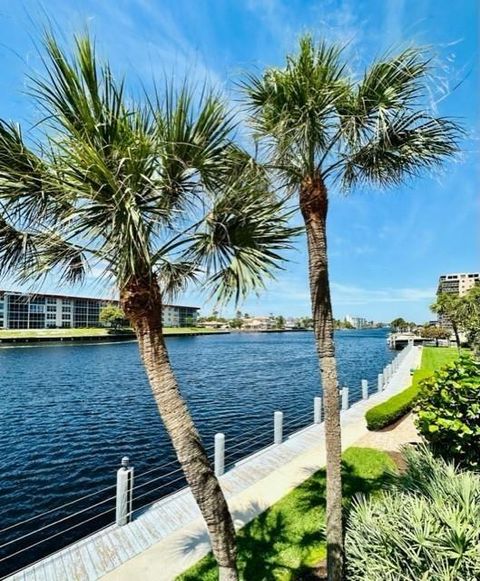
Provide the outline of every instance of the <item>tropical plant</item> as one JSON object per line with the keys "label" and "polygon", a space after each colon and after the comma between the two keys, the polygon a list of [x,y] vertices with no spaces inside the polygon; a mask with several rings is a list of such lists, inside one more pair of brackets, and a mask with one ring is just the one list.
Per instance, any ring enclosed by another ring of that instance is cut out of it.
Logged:
{"label": "tropical plant", "polygon": [[434,339],[437,347],[439,344],[439,339],[449,339],[451,334],[449,330],[443,327],[435,325],[430,325],[425,325],[420,329],[420,333],[422,337],[430,339]]}
{"label": "tropical plant", "polygon": [[396,332],[401,331],[399,332],[408,330],[409,326],[409,325],[403,318],[399,317],[395,319],[390,323],[391,330],[396,331]]}
{"label": "tropical plant", "polygon": [[275,317],[275,328],[278,329],[284,329],[285,325],[285,318],[281,315]]}
{"label": "tropical plant", "polygon": [[366,412],[365,417],[368,429],[372,431],[380,430],[392,424],[406,415],[414,406],[418,392],[418,388],[415,383],[404,390],[381,403],[371,408]]}
{"label": "tropical plant", "polygon": [[431,377],[420,382],[420,388],[416,404],[416,424],[420,433],[440,454],[461,464],[480,469],[480,362],[476,361],[469,355],[461,355],[459,359],[438,371]]}
{"label": "tropical plant", "polygon": [[478,357],[480,353],[480,285],[475,285],[462,297],[459,309],[459,314],[462,324],[462,326],[466,333],[469,345],[473,348],[475,353]]}
{"label": "tropical plant", "polygon": [[430,308],[433,312],[445,318],[451,325],[455,338],[458,349],[460,349],[461,343],[459,330],[461,329],[463,318],[461,304],[462,306],[462,297],[452,293],[440,293],[437,297],[436,302],[431,305]]}
{"label": "tropical plant", "polygon": [[122,326],[124,324],[126,319],[125,314],[122,309],[114,305],[107,305],[100,310],[99,319],[100,322],[105,325],[108,325],[115,330]]}
{"label": "tropical plant", "polygon": [[463,471],[434,456],[427,447],[416,450],[408,447],[404,452],[406,463],[405,475],[394,477],[388,490],[365,499],[357,499],[349,515],[346,533],[347,578],[352,581],[406,581],[421,580],[452,581],[456,580],[474,581],[480,578],[480,528],[478,524],[480,517],[480,475],[472,472]]}
{"label": "tropical plant", "polygon": [[289,237],[297,231],[288,226],[282,202],[264,192],[268,184],[254,161],[232,141],[234,121],[219,99],[205,90],[197,101],[186,87],[176,92],[172,87],[140,102],[126,93],[124,81],[116,81],[108,64],[99,62],[89,37],[77,37],[72,55],[58,44],[50,32],[45,37],[45,76],[34,78],[32,91],[44,119],[37,142],[32,132],[27,143],[17,125],[0,121],[0,275],[15,275],[18,280],[38,281],[50,272],[65,282],[80,282],[92,265],[103,270],[105,278],[114,280],[119,290],[121,305],[138,338],[139,349],[158,409],[191,489],[207,525],[222,579],[237,579],[234,528],[227,504],[172,370],[162,331],[162,305],[164,300],[201,276],[205,287],[220,300],[244,296],[252,289],[260,289],[280,264],[280,251],[289,246]]}
{"label": "tropical plant", "polygon": [[298,196],[299,207],[305,223],[308,247],[310,288],[316,343],[320,362],[325,410],[325,425],[327,460],[327,529],[328,577],[330,581],[342,579],[343,545],[341,503],[341,440],[332,310],[328,269],[326,227],[330,186],[337,184],[347,193],[355,186],[389,186],[398,184],[436,166],[456,152],[460,129],[453,121],[432,115],[426,106],[427,88],[426,76],[429,72],[431,59],[424,51],[412,48],[374,63],[357,82],[349,73],[347,67],[347,57],[338,47],[315,43],[309,35],[301,38],[298,53],[287,56],[285,67],[268,69],[261,75],[251,74],[245,79],[243,86],[254,134],[262,145],[269,165],[287,191]]}

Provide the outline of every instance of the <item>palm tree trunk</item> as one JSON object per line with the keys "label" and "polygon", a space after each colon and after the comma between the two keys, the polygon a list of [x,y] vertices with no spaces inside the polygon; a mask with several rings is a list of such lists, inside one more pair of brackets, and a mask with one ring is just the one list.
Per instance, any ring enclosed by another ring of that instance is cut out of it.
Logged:
{"label": "palm tree trunk", "polygon": [[454,333],[457,346],[457,348],[460,352],[461,347],[460,340],[460,338],[457,324],[454,322],[452,322],[452,326]]}
{"label": "palm tree trunk", "polygon": [[169,360],[162,329],[162,296],[156,280],[152,277],[129,283],[121,294],[122,306],[134,329],[138,339],[140,353],[158,409],[190,488],[206,523],[211,541],[212,550],[219,567],[221,581],[234,581],[238,579],[236,565],[236,543],[234,526],[225,498],[206,453],[185,401],[181,395]]}
{"label": "palm tree trunk", "polygon": [[324,400],[325,418],[326,464],[327,483],[326,514],[327,565],[329,581],[341,581],[343,573],[342,489],[341,470],[341,434],[338,384],[333,333],[334,329],[328,271],[326,228],[328,205],[328,198],[326,188],[320,176],[304,179],[300,192],[300,207],[305,223],[308,243],[310,288],[316,346],[319,358]]}

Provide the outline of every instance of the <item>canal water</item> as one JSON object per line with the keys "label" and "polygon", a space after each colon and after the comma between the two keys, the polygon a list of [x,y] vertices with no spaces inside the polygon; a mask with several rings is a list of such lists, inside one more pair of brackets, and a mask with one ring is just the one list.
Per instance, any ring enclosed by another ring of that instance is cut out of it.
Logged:
{"label": "canal water", "polygon": [[[128,455],[135,468],[134,508],[140,508],[181,487],[184,482],[161,422],[134,342],[116,344],[44,346],[0,349],[0,477],[0,577],[113,522],[114,516],[115,473],[123,456]],[[209,452],[213,451],[213,437],[218,430],[226,434],[226,463],[230,464],[271,442],[274,410],[283,410],[286,434],[312,422],[313,396],[322,394],[312,332],[290,333],[257,333],[168,338],[168,348],[180,385]],[[366,378],[373,389],[377,375],[393,357],[386,344],[386,330],[337,331],[336,342],[340,385],[349,387],[351,402],[360,399],[361,378]]]}

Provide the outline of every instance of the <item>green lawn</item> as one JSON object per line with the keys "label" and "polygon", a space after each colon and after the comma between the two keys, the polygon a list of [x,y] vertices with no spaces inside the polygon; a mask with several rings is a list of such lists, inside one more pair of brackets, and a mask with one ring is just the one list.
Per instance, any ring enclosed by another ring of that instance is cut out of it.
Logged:
{"label": "green lawn", "polygon": [[403,391],[393,396],[384,402],[368,410],[366,414],[367,425],[370,430],[379,430],[393,423],[402,417],[412,409],[418,393],[419,385],[420,381],[430,376],[437,370],[458,358],[459,353],[456,348],[430,347],[424,347],[422,351],[422,356],[420,368],[414,371],[411,385]]}
{"label": "green lawn", "polygon": [[459,354],[458,349],[455,347],[446,348],[442,347],[424,347],[422,353],[421,367],[420,370],[428,371],[431,374],[438,369],[449,363],[450,363],[457,359]]}
{"label": "green lawn", "polygon": [[177,334],[212,334],[225,332],[225,330],[211,329],[205,328],[199,327],[201,328],[193,327],[184,327],[180,328],[164,328],[164,334],[166,335],[174,333]]}
{"label": "green lawn", "polygon": [[[325,470],[320,470],[302,484],[248,524],[238,533],[239,567],[242,579],[249,581],[256,579],[271,579],[277,581],[289,581],[294,579],[305,570],[315,565],[325,557],[326,551],[324,531],[325,523]],[[346,507],[356,493],[368,494],[379,490],[395,466],[389,456],[383,452],[368,448],[350,448],[343,454],[343,486],[344,502]],[[176,581],[217,581],[218,575],[213,558],[210,554],[185,573],[178,577]]]}
{"label": "green lawn", "polygon": [[435,371],[456,360],[459,355],[458,349],[454,347],[447,348],[441,347],[424,347],[422,351],[422,356],[420,368],[414,371],[412,379],[412,386],[415,390],[415,394],[418,392],[419,382],[427,377],[431,376]]}
{"label": "green lawn", "polygon": [[[0,339],[23,338],[40,338],[44,337],[55,338],[95,336],[103,336],[107,335],[109,330],[105,328],[66,328],[64,329],[18,329],[20,330],[4,329],[0,330]],[[164,335],[177,334],[207,334],[218,333],[218,331],[210,329],[190,327],[185,327],[181,328],[164,328]]]}
{"label": "green lawn", "polygon": [[22,329],[16,330],[10,329],[0,330],[0,339],[17,338],[30,338],[53,337],[68,337],[91,336],[102,336],[107,335],[108,330],[104,328],[77,328],[73,329],[69,328],[63,329]]}

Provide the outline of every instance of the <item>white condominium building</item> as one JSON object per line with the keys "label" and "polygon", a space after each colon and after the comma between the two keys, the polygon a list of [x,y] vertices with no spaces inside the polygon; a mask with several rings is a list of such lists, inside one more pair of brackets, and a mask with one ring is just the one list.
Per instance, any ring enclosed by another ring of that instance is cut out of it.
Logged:
{"label": "white condominium building", "polygon": [[480,273],[456,273],[452,274],[440,275],[438,285],[437,294],[446,293],[454,293],[460,296],[464,295],[475,285],[480,283]]}
{"label": "white condominium building", "polygon": [[[0,290],[0,329],[28,329],[97,327],[101,326],[99,318],[101,308],[110,304],[119,305],[118,301],[105,299],[49,294],[37,294]],[[199,308],[179,305],[163,305],[163,326],[168,327],[187,327],[196,325]]]}
{"label": "white condominium building", "polygon": [[355,316],[348,315],[345,320],[350,323],[354,328],[359,329],[364,328],[367,326],[367,322],[366,318]]}
{"label": "white condominium building", "polygon": [[[476,285],[480,285],[480,273],[454,273],[450,274],[445,274],[440,276],[439,279],[437,291],[437,296],[444,293],[450,293],[459,296],[463,296],[472,288]],[[444,327],[450,327],[450,321],[443,315],[438,315],[438,324]]]}

